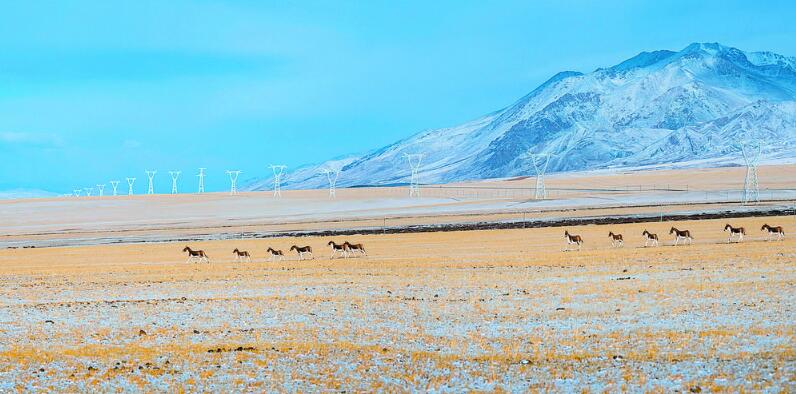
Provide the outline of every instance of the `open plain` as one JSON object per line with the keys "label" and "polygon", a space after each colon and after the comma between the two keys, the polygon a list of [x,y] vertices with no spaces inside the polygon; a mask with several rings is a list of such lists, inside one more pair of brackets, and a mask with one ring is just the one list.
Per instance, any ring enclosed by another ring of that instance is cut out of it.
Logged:
{"label": "open plain", "polygon": [[[185,263],[184,242],[144,243],[0,250],[0,391],[228,391],[232,390],[269,391],[517,391],[554,389],[568,391],[796,391],[796,240],[790,235],[782,242],[765,242],[759,227],[765,222],[796,230],[796,216],[568,227],[586,240],[582,251],[564,251],[563,228],[554,228],[328,237],[277,238],[191,242],[190,246],[208,251],[211,263]],[[363,242],[369,256],[329,260],[328,240]],[[284,261],[268,262],[264,252],[268,245],[286,251],[293,244],[313,246],[314,260],[298,261],[293,253]],[[667,232],[672,225],[693,231],[695,244],[675,247]],[[746,227],[749,236],[742,244],[727,243],[724,222]],[[645,228],[660,235],[662,246],[644,248],[641,233]],[[255,257],[251,263],[234,263],[232,248],[248,249]],[[612,250],[607,231],[624,233],[626,247]]]}

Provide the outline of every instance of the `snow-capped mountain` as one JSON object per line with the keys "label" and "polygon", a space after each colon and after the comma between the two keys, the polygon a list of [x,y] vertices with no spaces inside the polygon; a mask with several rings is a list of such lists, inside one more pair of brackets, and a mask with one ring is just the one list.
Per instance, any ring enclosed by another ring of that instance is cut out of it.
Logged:
{"label": "snow-capped mountain", "polygon": [[[339,186],[406,183],[410,175],[404,153],[422,153],[421,183],[446,182],[533,174],[531,154],[544,153],[552,155],[548,171],[559,171],[661,165],[699,161],[706,164],[740,160],[737,144],[742,140],[755,139],[762,142],[767,156],[796,158],[796,59],[769,52],[746,52],[714,43],[694,43],[678,52],[666,51],[644,52],[612,67],[599,69],[587,74],[570,71],[559,73],[508,107],[455,127],[425,131],[375,151],[298,169],[286,177],[286,185],[295,189],[327,186],[326,176],[318,170],[325,167],[343,168],[338,181]],[[248,187],[255,190],[269,188],[270,181],[259,181]]]}

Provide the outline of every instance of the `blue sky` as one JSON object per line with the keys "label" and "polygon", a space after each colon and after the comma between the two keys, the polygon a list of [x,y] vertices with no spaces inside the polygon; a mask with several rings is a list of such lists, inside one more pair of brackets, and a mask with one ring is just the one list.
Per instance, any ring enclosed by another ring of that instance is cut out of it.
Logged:
{"label": "blue sky", "polygon": [[407,1],[396,2],[334,1],[77,1],[5,2],[0,19],[0,189],[35,188],[61,192],[136,175],[138,193],[146,190],[144,169],[158,169],[157,191],[169,192],[168,169],[183,170],[182,190],[195,191],[197,167],[208,167],[208,190],[228,188],[227,169],[243,169],[241,179],[268,175],[268,164],[283,163],[290,167],[382,146],[425,129],[454,125],[508,105],[562,69],[586,72],[615,64],[644,50],[680,49],[692,42],[718,42],[745,50],[768,50],[796,57],[796,3],[789,1]]}

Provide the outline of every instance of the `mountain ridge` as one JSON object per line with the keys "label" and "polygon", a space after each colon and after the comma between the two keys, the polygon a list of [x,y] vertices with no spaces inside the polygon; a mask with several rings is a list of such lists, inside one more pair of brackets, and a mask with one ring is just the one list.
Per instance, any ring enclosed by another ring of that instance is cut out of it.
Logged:
{"label": "mountain ridge", "polygon": [[[592,72],[564,71],[557,73],[527,94],[504,108],[456,126],[422,131],[394,143],[361,155],[349,155],[346,159],[304,166],[287,175],[284,186],[294,188],[316,188],[328,185],[322,167],[341,168],[338,186],[379,185],[406,183],[409,178],[408,166],[403,155],[407,153],[422,153],[421,182],[431,183],[506,177],[533,174],[530,153],[551,154],[549,172],[570,171],[622,167],[666,165],[704,160],[725,163],[739,158],[736,146],[739,138],[756,138],[765,144],[766,154],[796,158],[793,140],[796,135],[796,105],[790,104],[796,101],[796,58],[769,52],[746,52],[716,43],[693,43],[678,51],[663,50],[645,51],[607,68],[599,68]],[[248,185],[249,190],[267,189],[270,184],[266,179]],[[686,149],[687,144],[695,144],[693,149]]]}

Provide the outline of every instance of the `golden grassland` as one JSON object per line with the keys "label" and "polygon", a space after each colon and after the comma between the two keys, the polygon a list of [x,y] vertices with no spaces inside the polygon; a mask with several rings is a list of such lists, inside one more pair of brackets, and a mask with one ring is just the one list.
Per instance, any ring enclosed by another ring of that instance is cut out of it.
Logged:
{"label": "golden grassland", "polygon": [[[725,219],[566,228],[586,239],[582,251],[564,251],[563,228],[404,234],[336,237],[366,244],[368,257],[329,260],[328,238],[286,238],[198,242],[190,245],[208,251],[211,264],[185,263],[184,243],[125,244],[106,246],[0,250],[0,391],[57,390],[65,391],[182,390],[372,391],[451,390],[519,391],[547,389],[597,391],[686,391],[793,390],[796,367],[794,304],[796,293],[796,242],[792,236],[781,242],[765,242],[759,228],[765,222],[796,230],[796,217],[729,219],[734,226],[746,226],[749,238],[741,244],[726,244]],[[286,251],[293,244],[314,246],[315,260],[271,262],[264,257],[268,245]],[[693,231],[695,245],[673,247],[667,231],[672,224]],[[642,229],[660,234],[662,247],[643,249]],[[611,249],[607,231],[623,233],[627,242],[623,249]],[[232,248],[251,251],[253,263],[233,263]]]}

